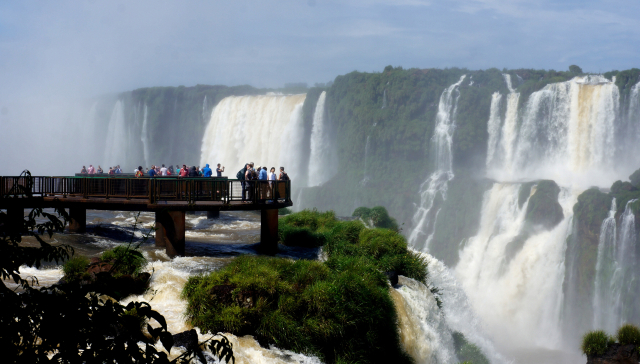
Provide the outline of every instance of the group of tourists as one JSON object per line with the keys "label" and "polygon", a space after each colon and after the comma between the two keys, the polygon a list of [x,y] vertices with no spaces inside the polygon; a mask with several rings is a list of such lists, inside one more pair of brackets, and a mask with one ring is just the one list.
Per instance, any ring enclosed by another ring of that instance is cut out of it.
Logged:
{"label": "group of tourists", "polygon": [[[132,173],[137,177],[147,176],[151,177],[162,176],[191,177],[212,177],[213,171],[208,164],[203,168],[196,166],[188,166],[184,164],[180,168],[178,164],[174,166],[170,164],[167,168],[164,163],[161,166],[157,165],[152,165],[151,167],[144,170],[142,166],[137,167]],[[100,175],[105,174],[104,170],[99,165],[97,169],[91,164],[88,169],[83,165],[80,174],[93,175]],[[112,167],[110,167],[106,174],[113,175],[118,174],[122,174],[123,172],[119,165]],[[225,167],[218,164],[215,171],[217,177],[222,177]]]}
{"label": "group of tourists", "polygon": [[[246,165],[237,173],[236,178],[241,181],[243,191],[242,198],[243,202],[250,202],[253,198],[253,192],[252,183],[255,181],[269,181],[269,188],[264,192],[268,195],[272,195],[272,191],[273,181],[277,180],[282,181],[286,181],[290,180],[289,175],[285,172],[284,167],[280,167],[280,172],[278,176],[276,176],[276,171],[275,167],[271,167],[268,173],[266,166],[259,166],[254,169],[254,162],[244,164]],[[266,196],[269,198],[273,196]]]}

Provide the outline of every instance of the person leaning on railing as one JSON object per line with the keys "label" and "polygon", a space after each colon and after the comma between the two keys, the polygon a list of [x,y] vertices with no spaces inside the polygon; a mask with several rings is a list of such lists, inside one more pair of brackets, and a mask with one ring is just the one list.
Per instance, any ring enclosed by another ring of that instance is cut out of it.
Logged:
{"label": "person leaning on railing", "polygon": [[144,175],[144,173],[142,169],[142,165],[141,167],[140,165],[135,173],[135,177],[143,177]]}

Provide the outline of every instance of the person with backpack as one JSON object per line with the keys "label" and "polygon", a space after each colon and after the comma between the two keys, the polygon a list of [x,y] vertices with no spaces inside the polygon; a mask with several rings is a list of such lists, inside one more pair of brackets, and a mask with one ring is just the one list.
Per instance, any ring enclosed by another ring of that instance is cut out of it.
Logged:
{"label": "person with backpack", "polygon": [[246,196],[246,189],[245,178],[245,174],[249,165],[250,164],[245,164],[243,168],[237,172],[236,177],[237,180],[241,181],[242,191],[242,200],[244,203]]}
{"label": "person with backpack", "polygon": [[249,165],[245,173],[245,186],[246,196],[247,194],[246,201],[250,203],[253,198],[253,180],[257,179],[256,178],[255,176],[255,172],[251,167],[253,166]]}
{"label": "person with backpack", "polygon": [[288,175],[284,170],[284,167],[280,167],[280,172],[278,180],[283,181],[289,181],[290,179]]}
{"label": "person with backpack", "polygon": [[144,173],[142,169],[142,165],[141,167],[140,165],[135,173],[135,177],[143,177],[144,175]]}

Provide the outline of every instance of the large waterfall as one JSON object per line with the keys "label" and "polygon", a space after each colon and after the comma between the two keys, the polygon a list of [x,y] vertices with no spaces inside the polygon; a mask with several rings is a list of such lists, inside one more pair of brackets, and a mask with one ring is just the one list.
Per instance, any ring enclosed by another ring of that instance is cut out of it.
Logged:
{"label": "large waterfall", "polygon": [[452,169],[452,155],[451,150],[453,134],[455,129],[455,119],[458,99],[460,95],[458,88],[465,78],[463,74],[458,82],[446,88],[440,97],[436,118],[434,135],[432,141],[435,152],[435,170],[420,187],[420,203],[413,217],[414,228],[409,237],[409,242],[416,250],[422,250],[429,245],[430,240],[433,236],[437,212],[432,212],[437,195],[446,200],[447,184],[454,176]]}
{"label": "large waterfall", "polygon": [[200,160],[201,165],[208,163],[212,165],[220,163],[233,171],[229,175],[235,176],[234,171],[241,169],[244,163],[253,162],[258,166],[277,167],[284,166],[292,179],[306,174],[307,169],[301,157],[301,151],[304,146],[302,115],[302,108],[306,94],[295,95],[233,96],[225,98],[215,107],[202,139],[202,152]]}
{"label": "large waterfall", "polygon": [[325,112],[325,107],[326,93],[324,90],[319,97],[314,112],[312,128],[310,140],[310,154],[308,184],[310,186],[317,186],[329,180],[336,173],[335,165],[337,158],[335,149],[335,145],[332,140],[333,139],[326,121]]}
{"label": "large waterfall", "polygon": [[131,136],[129,127],[126,123],[124,112],[124,106],[122,101],[118,99],[112,112],[108,127],[105,152],[103,162],[105,166],[121,164],[121,165],[125,165],[127,156],[128,156],[127,150],[129,138]]}

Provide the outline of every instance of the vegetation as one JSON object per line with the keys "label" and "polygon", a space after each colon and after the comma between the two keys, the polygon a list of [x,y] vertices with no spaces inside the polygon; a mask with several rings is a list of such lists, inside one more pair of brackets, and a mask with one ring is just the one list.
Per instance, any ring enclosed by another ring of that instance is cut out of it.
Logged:
{"label": "vegetation", "polygon": [[101,261],[106,262],[113,262],[112,273],[115,277],[125,275],[132,275],[140,273],[142,269],[147,263],[147,261],[141,253],[136,247],[132,248],[129,246],[118,246],[114,248],[103,252],[100,257]]}
{"label": "vegetation", "polygon": [[372,208],[362,207],[357,208],[351,216],[358,217],[364,221],[371,226],[389,229],[394,231],[399,232],[399,228],[397,222],[394,218],[390,217],[385,207],[381,206],[377,206]]}
{"label": "vegetation", "polygon": [[605,332],[601,330],[592,331],[585,334],[582,341],[581,348],[584,354],[588,356],[596,356],[603,355],[606,351],[610,345],[614,343],[614,340]]}
{"label": "vegetation", "polygon": [[66,261],[63,267],[64,276],[63,279],[68,282],[85,281],[90,279],[91,277],[87,270],[90,261],[87,257],[79,255],[75,255],[70,259]]}
{"label": "vegetation", "polygon": [[292,213],[293,211],[289,208],[280,208],[282,209],[278,209],[278,215],[288,215]]}
{"label": "vegetation", "polygon": [[306,210],[285,216],[279,220],[280,242],[297,246],[321,246],[328,259],[324,262],[262,257],[241,256],[221,270],[203,276],[191,277],[183,289],[183,296],[188,302],[186,315],[191,323],[206,332],[229,332],[239,335],[251,334],[262,344],[274,344],[280,348],[316,355],[326,362],[411,362],[410,357],[401,349],[396,321],[396,311],[390,296],[388,279],[384,272],[391,271],[425,282],[426,278],[426,262],[418,256],[408,251],[405,239],[396,231],[383,228],[368,228],[359,220],[339,221],[332,211],[324,212]]}
{"label": "vegetation", "polygon": [[454,347],[457,358],[465,363],[480,364],[489,364],[490,362],[482,352],[479,347],[472,343],[468,342],[462,333],[458,332],[453,332]]}
{"label": "vegetation", "polygon": [[629,324],[625,324],[618,329],[616,337],[619,343],[623,345],[633,345],[640,348],[640,330],[636,326]]}
{"label": "vegetation", "polygon": [[[65,245],[50,245],[42,237],[45,233],[49,238],[64,229],[68,217],[64,209],[56,209],[54,215],[39,208],[34,208],[18,226],[6,213],[0,210],[0,301],[2,305],[0,312],[0,345],[5,361],[24,363],[76,363],[80,362],[121,363],[127,362],[144,363],[188,363],[194,355],[193,351],[189,351],[170,362],[165,352],[156,349],[155,345],[159,340],[168,352],[173,345],[173,338],[167,327],[164,317],[152,309],[148,303],[132,302],[125,306],[107,297],[101,295],[101,291],[86,292],[79,284],[68,284],[37,288],[37,279],[25,279],[20,276],[20,266],[40,268],[44,262],[60,262],[73,256],[73,249]],[[229,342],[224,338],[205,343],[218,357],[233,361],[233,355]],[[31,198],[31,174],[25,170],[26,185],[14,187],[22,189],[22,198]],[[26,247],[21,244],[23,236],[30,236],[39,243],[40,247]],[[78,258],[68,266],[69,273],[78,273],[84,262]],[[9,278],[19,285],[20,293],[7,287],[5,283]],[[154,322],[155,328],[148,324],[143,327],[142,322]],[[37,222],[41,217],[46,221]]]}

